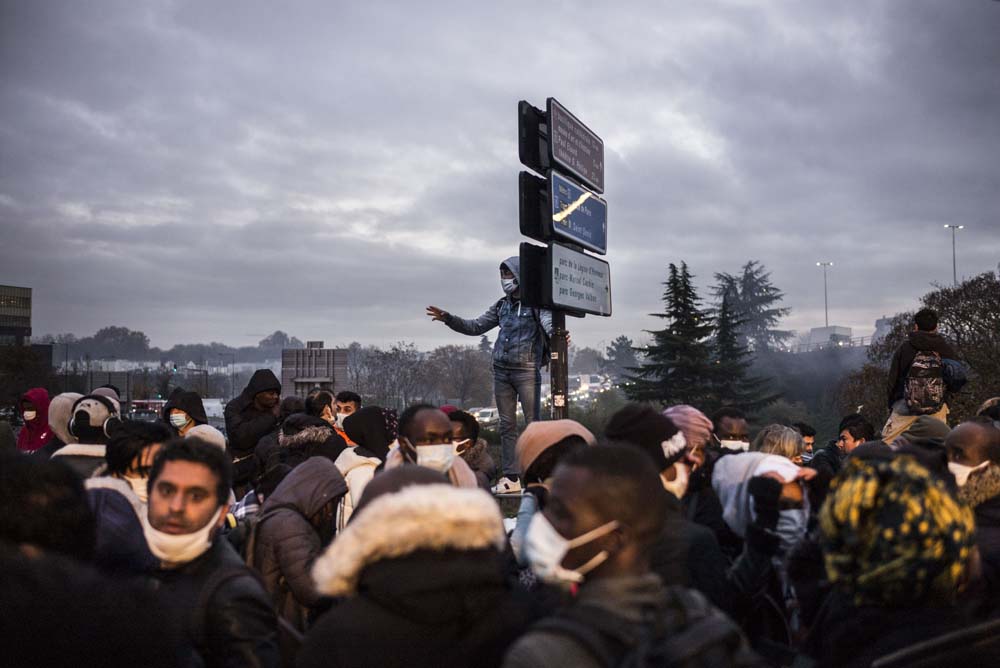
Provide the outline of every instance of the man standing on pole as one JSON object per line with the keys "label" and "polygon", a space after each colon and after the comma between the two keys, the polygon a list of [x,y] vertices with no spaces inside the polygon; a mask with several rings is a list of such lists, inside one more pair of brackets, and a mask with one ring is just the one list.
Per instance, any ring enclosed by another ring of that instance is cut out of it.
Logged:
{"label": "man standing on pole", "polygon": [[519,258],[514,255],[500,264],[500,280],[505,295],[476,319],[462,319],[434,306],[427,307],[427,314],[434,320],[443,322],[454,331],[471,336],[479,336],[499,325],[500,330],[495,343],[492,356],[495,398],[498,411],[501,443],[501,478],[491,491],[496,494],[512,494],[521,492],[520,474],[515,456],[515,446],[517,438],[516,403],[520,400],[526,423],[539,419],[541,399],[540,394],[541,374],[540,369],[548,365],[549,341],[553,331],[553,320],[551,311],[522,306],[518,282],[519,270]]}

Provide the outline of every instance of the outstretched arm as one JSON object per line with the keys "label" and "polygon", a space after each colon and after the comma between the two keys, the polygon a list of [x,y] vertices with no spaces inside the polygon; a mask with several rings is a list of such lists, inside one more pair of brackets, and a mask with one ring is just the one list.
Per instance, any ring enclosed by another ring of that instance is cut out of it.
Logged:
{"label": "outstretched arm", "polygon": [[499,316],[496,308],[491,307],[487,311],[477,318],[470,320],[460,318],[438,308],[434,306],[428,306],[426,312],[434,321],[442,321],[451,329],[457,332],[468,335],[480,335],[499,325]]}

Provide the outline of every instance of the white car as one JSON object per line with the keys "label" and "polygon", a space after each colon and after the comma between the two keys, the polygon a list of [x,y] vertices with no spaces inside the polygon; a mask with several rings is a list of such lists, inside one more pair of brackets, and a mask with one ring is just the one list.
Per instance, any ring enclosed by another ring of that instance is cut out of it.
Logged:
{"label": "white car", "polygon": [[481,408],[473,412],[473,415],[482,427],[491,427],[497,425],[499,421],[499,416],[498,409],[494,408]]}

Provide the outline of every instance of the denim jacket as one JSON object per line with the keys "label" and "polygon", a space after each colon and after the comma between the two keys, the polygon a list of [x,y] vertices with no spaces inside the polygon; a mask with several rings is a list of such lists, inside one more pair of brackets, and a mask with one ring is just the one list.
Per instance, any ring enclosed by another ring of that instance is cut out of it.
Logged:
{"label": "denim jacket", "polygon": [[449,314],[444,321],[446,325],[456,332],[469,335],[481,335],[499,325],[500,330],[494,345],[492,359],[494,366],[519,369],[524,368],[534,369],[543,366],[543,350],[545,338],[552,336],[552,316],[550,311],[522,306],[520,301],[506,297],[489,308],[482,315],[474,319],[465,319]]}

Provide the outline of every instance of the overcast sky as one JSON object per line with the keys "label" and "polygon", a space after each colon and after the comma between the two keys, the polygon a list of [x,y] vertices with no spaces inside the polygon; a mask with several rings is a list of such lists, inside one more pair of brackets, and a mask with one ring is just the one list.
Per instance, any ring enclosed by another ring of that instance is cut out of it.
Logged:
{"label": "overcast sky", "polygon": [[293,2],[1,2],[0,32],[0,282],[34,287],[34,333],[90,334],[107,323],[144,330],[158,346],[215,340],[249,345],[276,329],[331,345],[412,340],[422,347],[473,342],[423,317],[429,303],[471,318],[499,298],[498,261],[517,252],[517,103],[555,97],[605,139],[614,317],[569,321],[575,344],[596,345],[662,324],[646,314],[659,310],[667,263],[685,260],[706,294],[714,272],[735,271],[750,258],[764,262],[792,311],[785,327],[802,331],[823,323],[823,281],[817,260],[830,260],[830,321],[870,335],[877,317],[910,308],[933,284],[951,282],[951,239],[945,223],[965,224],[957,239],[960,277],[996,269],[1000,254],[1000,3],[992,0],[812,2]]}

